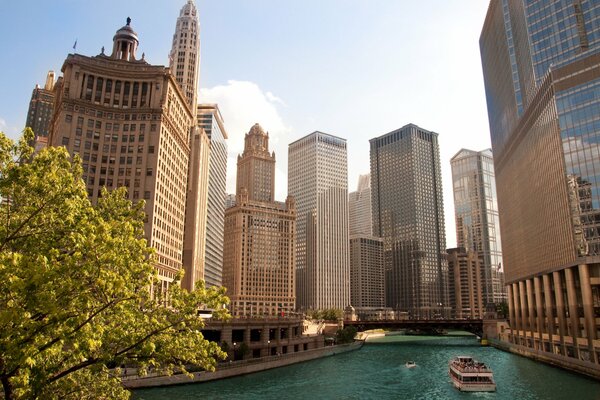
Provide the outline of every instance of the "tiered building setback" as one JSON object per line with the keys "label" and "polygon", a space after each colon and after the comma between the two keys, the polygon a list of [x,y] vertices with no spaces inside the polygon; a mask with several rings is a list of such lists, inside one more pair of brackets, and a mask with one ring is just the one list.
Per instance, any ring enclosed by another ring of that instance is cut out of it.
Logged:
{"label": "tiered building setback", "polygon": [[51,120],[54,107],[54,100],[55,96],[53,91],[55,82],[55,76],[54,71],[48,71],[46,82],[43,88],[36,85],[32,93],[28,112],[27,116],[26,127],[30,127],[33,131],[36,138],[41,137],[48,138],[51,124]]}
{"label": "tiered building setback", "polygon": [[269,135],[256,123],[245,136],[244,152],[238,159],[238,166],[236,204],[226,210],[223,268],[223,284],[231,301],[230,312],[235,317],[270,316],[286,314],[295,311],[295,259],[296,209],[294,200],[289,195],[285,203],[273,202],[274,192],[275,154],[269,152]]}
{"label": "tiered building setback", "polygon": [[172,47],[170,54],[170,65],[171,71],[182,90],[186,98],[188,104],[194,115],[196,111],[198,92],[197,88],[199,78],[200,56],[200,39],[199,34],[200,30],[199,19],[194,0],[188,0],[186,4],[183,6],[177,19],[176,28],[173,38]]}

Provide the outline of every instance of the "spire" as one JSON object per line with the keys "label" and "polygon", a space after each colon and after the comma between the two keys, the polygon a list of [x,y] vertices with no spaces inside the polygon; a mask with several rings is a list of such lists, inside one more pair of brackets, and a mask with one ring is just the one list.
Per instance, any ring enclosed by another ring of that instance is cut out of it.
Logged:
{"label": "spire", "polygon": [[196,6],[193,0],[188,0],[186,4],[181,8],[179,16],[177,19],[175,32],[173,38],[172,46],[169,58],[171,71],[185,96],[190,107],[194,113],[197,111],[197,101],[200,55],[199,21]]}
{"label": "spire", "polygon": [[50,70],[47,75],[47,77],[44,89],[50,91],[52,91],[54,86],[54,81],[55,75],[54,71]]}
{"label": "spire", "polygon": [[113,38],[113,50],[110,58],[113,58],[128,61],[135,61],[135,52],[139,44],[138,37],[134,30],[130,27],[131,18],[127,16],[126,25],[118,30]]}

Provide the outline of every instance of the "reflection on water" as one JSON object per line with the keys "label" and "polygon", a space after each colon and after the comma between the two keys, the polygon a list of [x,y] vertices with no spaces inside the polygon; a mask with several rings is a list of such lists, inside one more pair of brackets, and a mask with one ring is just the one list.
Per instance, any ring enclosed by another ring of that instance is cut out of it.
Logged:
{"label": "reflection on water", "polygon": [[[382,399],[538,399],[600,400],[600,382],[589,379],[489,347],[480,347],[473,336],[421,337],[399,335],[387,337],[368,342],[361,350],[263,372],[212,382],[136,391],[134,398],[141,400],[170,399]],[[447,373],[449,360],[458,355],[469,355],[487,364],[493,369],[498,391],[494,393],[462,393],[453,388]],[[407,360],[415,360],[417,367],[408,369],[404,366]]]}

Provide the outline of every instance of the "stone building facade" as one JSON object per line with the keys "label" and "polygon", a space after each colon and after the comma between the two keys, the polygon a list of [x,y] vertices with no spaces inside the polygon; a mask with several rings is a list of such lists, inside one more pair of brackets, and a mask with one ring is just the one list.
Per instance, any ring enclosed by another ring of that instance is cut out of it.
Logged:
{"label": "stone building facade", "polygon": [[183,265],[183,248],[187,182],[190,154],[190,137],[194,123],[193,114],[179,86],[167,67],[149,64],[143,57],[137,58],[138,37],[132,28],[128,19],[127,24],[118,30],[113,39],[113,48],[110,54],[101,53],[92,57],[70,53],[62,66],[62,75],[55,87],[56,96],[49,145],[65,146],[72,155],[78,154],[82,158],[83,176],[90,200],[96,203],[103,187],[110,189],[126,186],[129,199],[135,202],[144,200],[146,213],[145,232],[149,245],[156,249],[156,262],[160,283],[152,289],[160,293],[165,290]]}
{"label": "stone building facade", "polygon": [[268,141],[270,136],[256,123],[245,136],[245,145],[243,154],[238,158],[238,167],[236,205],[227,209],[225,215],[224,259],[223,264],[223,284],[231,301],[230,312],[234,317],[267,316],[285,315],[295,310],[295,261],[296,209],[294,200],[289,195],[285,203],[273,202],[274,192],[275,156],[269,152]]}

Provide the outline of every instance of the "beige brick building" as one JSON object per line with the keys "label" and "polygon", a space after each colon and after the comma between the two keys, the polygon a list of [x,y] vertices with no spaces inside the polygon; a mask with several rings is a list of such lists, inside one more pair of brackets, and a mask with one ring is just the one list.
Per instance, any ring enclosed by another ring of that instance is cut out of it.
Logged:
{"label": "beige brick building", "polygon": [[270,136],[256,123],[245,137],[244,153],[238,158],[236,205],[226,210],[223,270],[223,284],[231,301],[230,310],[233,317],[250,316],[281,315],[295,310],[295,258],[296,212],[294,200],[290,197],[283,203],[273,201],[274,191],[275,155],[269,153],[268,141]]}
{"label": "beige brick building", "polygon": [[449,291],[450,302],[455,318],[482,318],[484,314],[484,297],[481,273],[483,261],[483,256],[473,251],[468,251],[463,247],[447,249],[448,257]]}
{"label": "beige brick building", "polygon": [[135,55],[139,39],[127,20],[127,24],[118,30],[114,36],[112,52],[91,57],[70,53],[62,66],[62,75],[55,87],[56,98],[49,143],[55,146],[65,146],[72,155],[79,155],[82,160],[86,185],[90,199],[96,203],[104,186],[108,188],[127,187],[130,201],[144,200],[146,214],[145,233],[150,245],[156,249],[156,264],[161,282],[154,290],[164,291],[182,266],[187,182],[190,153],[190,133],[194,124],[193,113],[169,69],[163,66],[152,65]]}

